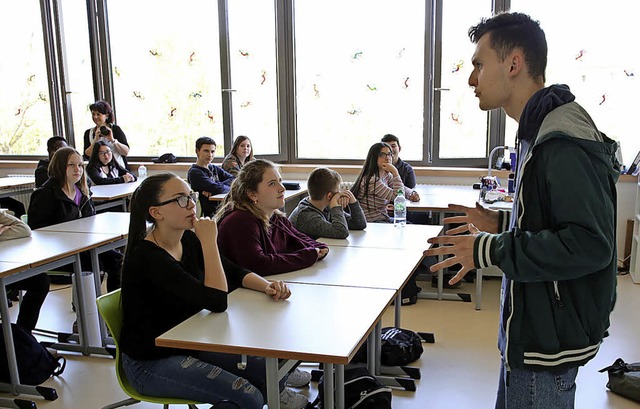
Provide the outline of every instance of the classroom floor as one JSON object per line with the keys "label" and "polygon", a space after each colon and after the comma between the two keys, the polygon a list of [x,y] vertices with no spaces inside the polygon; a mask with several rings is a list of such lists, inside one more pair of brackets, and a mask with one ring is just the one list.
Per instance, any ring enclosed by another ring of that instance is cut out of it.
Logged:
{"label": "classroom floor", "polygon": [[[474,304],[452,301],[419,300],[416,305],[402,307],[402,326],[417,331],[435,333],[436,344],[424,344],[425,350],[421,360],[415,363],[422,370],[422,379],[417,382],[417,392],[393,391],[393,409],[426,408],[492,408],[494,404],[499,358],[496,346],[496,332],[498,317],[499,279],[494,278],[483,282],[483,310],[474,311]],[[603,344],[597,357],[579,371],[576,408],[618,409],[637,408],[638,404],[609,392],[606,388],[607,375],[596,372],[621,357],[628,362],[640,361],[640,285],[634,285],[627,274],[618,279],[618,301],[612,317],[611,335]],[[64,353],[67,358],[67,368],[61,377],[47,381],[45,385],[57,388],[59,399],[52,402],[36,399],[37,407],[51,409],[98,408],[125,398],[114,376],[112,359],[103,357],[86,357],[70,353]],[[75,317],[70,308],[70,288],[63,286],[48,296],[38,327],[68,331]],[[316,384],[312,383],[310,387],[299,389],[313,399],[316,394]],[[394,311],[390,308],[384,316],[384,326],[391,325]],[[474,292],[474,284],[466,284],[455,292]],[[161,406],[142,403],[132,407],[143,409]],[[10,309],[15,316],[17,307]],[[311,366],[301,367],[309,371]],[[208,408],[207,404],[199,408]]]}

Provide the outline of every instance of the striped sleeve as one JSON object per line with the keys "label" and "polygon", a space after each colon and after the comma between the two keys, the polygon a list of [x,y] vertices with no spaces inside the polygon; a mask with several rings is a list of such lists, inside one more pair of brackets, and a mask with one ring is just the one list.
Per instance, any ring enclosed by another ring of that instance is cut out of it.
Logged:
{"label": "striped sleeve", "polygon": [[509,210],[499,210],[498,219],[498,233],[500,233],[509,230],[509,227],[511,215],[511,211]]}
{"label": "striped sleeve", "polygon": [[476,239],[474,243],[474,263],[477,268],[485,268],[493,265],[491,258],[491,248],[494,242],[497,235],[481,232]]}

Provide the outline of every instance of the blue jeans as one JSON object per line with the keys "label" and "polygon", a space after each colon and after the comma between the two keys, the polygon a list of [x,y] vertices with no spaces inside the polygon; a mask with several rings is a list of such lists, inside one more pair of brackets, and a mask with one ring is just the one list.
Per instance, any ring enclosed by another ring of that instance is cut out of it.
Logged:
{"label": "blue jeans", "polygon": [[243,370],[237,369],[236,364],[239,360],[239,356],[227,354],[207,353],[194,353],[198,357],[183,355],[176,355],[166,358],[156,360],[142,361],[135,360],[122,353],[122,361],[125,374],[130,384],[141,394],[158,397],[169,397],[187,399],[199,402],[213,404],[226,400],[233,401],[241,408],[256,409],[263,409],[264,399],[262,393],[251,381],[255,381],[262,389],[265,385],[265,368],[264,359],[248,357],[247,369]]}
{"label": "blue jeans", "polygon": [[577,367],[572,368],[563,373],[546,372],[512,368],[509,375],[509,386],[506,385],[507,375],[504,360],[501,367],[499,384],[495,409],[573,409],[574,405],[576,386],[575,381],[578,371]]}

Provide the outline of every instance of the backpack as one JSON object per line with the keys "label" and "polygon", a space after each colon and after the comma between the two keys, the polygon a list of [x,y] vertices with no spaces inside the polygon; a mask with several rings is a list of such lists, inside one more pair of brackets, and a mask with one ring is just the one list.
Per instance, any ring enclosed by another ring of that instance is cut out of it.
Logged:
{"label": "backpack", "polygon": [[[54,357],[47,349],[38,342],[34,336],[26,331],[18,325],[12,323],[11,326],[19,375],[21,384],[37,386],[43,383],[51,376],[58,376],[64,371],[66,364],[66,359],[61,356]],[[0,337],[0,382],[11,383],[5,343],[4,337]]]}
{"label": "backpack", "polygon": [[601,373],[607,371],[609,379],[606,386],[613,392],[622,396],[626,397],[640,403],[640,362],[629,364],[625,363],[620,357],[611,365],[598,371]]}
{"label": "backpack", "polygon": [[[421,357],[423,350],[421,337],[415,332],[407,329],[392,327],[384,327],[381,332],[381,364],[385,366],[405,366]],[[367,361],[367,342],[365,341],[352,360],[353,363],[363,363]]]}
{"label": "backpack", "polygon": [[[344,368],[344,385],[345,409],[391,409],[392,392],[390,388],[383,385],[373,376],[369,372],[366,367],[357,367],[353,368]],[[322,377],[318,385],[318,396],[310,406],[323,408],[324,392],[324,377]]]}

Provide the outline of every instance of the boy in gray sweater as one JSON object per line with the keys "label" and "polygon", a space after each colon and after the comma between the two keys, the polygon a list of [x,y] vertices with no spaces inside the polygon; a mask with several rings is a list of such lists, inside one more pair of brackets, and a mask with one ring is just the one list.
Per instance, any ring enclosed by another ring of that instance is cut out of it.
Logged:
{"label": "boy in gray sweater", "polygon": [[316,168],[309,176],[307,183],[309,196],[302,200],[288,218],[296,229],[315,239],[321,237],[343,239],[349,236],[349,230],[363,230],[366,226],[366,219],[359,203],[353,194],[348,190],[340,191],[341,176],[335,171],[327,168]]}

